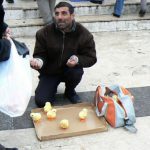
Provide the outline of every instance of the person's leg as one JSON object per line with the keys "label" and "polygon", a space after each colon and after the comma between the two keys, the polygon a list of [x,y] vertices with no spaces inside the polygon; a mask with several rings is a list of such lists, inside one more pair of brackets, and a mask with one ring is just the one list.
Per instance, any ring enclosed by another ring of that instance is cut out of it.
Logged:
{"label": "person's leg", "polygon": [[49,5],[51,13],[52,18],[53,16],[54,9],[56,1],[57,0],[49,0]]}
{"label": "person's leg", "polygon": [[42,17],[45,24],[48,24],[52,22],[52,18],[51,11],[49,5],[49,0],[37,0],[38,7]]}
{"label": "person's leg", "polygon": [[80,82],[82,78],[83,72],[83,68],[76,67],[72,68],[67,68],[69,67],[65,68],[64,76],[63,76],[66,88],[65,91],[65,95],[72,103],[76,103],[81,102],[81,101],[78,95],[76,94],[75,89],[76,87]]}
{"label": "person's leg", "polygon": [[147,7],[147,0],[141,0],[141,7],[139,12],[139,16],[142,17],[145,15]]}
{"label": "person's leg", "polygon": [[114,7],[114,11],[113,15],[117,17],[120,17],[121,16],[124,4],[124,0],[116,0],[115,6]]}
{"label": "person's leg", "polygon": [[55,95],[57,91],[57,88],[60,82],[60,77],[58,76],[44,76],[40,77],[39,83],[35,92],[35,100],[36,104],[40,107],[43,107],[47,101],[51,102],[52,104],[55,100]]}
{"label": "person's leg", "polygon": [[146,10],[147,6],[147,0],[141,0],[141,10]]}

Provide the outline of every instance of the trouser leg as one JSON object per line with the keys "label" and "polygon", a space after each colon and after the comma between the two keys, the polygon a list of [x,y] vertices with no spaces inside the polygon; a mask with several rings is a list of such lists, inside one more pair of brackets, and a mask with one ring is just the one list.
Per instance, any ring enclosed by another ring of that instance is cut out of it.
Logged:
{"label": "trouser leg", "polygon": [[49,5],[51,12],[52,18],[53,16],[54,9],[56,1],[57,0],[49,0]]}
{"label": "trouser leg", "polygon": [[147,7],[147,0],[141,0],[141,10],[146,11]]}
{"label": "trouser leg", "polygon": [[124,0],[116,0],[116,2],[114,8],[114,13],[120,16],[122,13],[123,8],[124,4]]}
{"label": "trouser leg", "polygon": [[45,24],[51,23],[52,21],[52,14],[51,10],[49,6],[49,0],[37,0],[38,7],[42,17]]}
{"label": "trouser leg", "polygon": [[145,17],[144,16],[146,12],[147,6],[147,0],[141,0],[141,7],[139,12],[139,16],[141,17]]}
{"label": "trouser leg", "polygon": [[75,94],[75,90],[74,90],[76,87],[80,82],[82,78],[83,72],[83,68],[73,67],[75,68],[68,68],[68,66],[65,70],[63,78],[65,83],[66,89],[65,91],[67,95],[72,96]]}
{"label": "trouser leg", "polygon": [[55,101],[55,95],[57,91],[57,88],[60,82],[60,77],[58,76],[41,76],[39,82],[38,86],[35,92],[35,100],[36,104],[40,107],[42,107],[46,104],[44,103],[48,101],[52,103]]}

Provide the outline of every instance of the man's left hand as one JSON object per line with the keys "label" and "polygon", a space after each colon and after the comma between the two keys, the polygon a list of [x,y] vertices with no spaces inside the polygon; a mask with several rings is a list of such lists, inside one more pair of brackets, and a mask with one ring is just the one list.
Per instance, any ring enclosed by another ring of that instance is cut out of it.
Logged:
{"label": "man's left hand", "polygon": [[77,65],[78,63],[78,57],[74,55],[72,56],[68,59],[68,60],[66,64],[68,67],[73,67]]}

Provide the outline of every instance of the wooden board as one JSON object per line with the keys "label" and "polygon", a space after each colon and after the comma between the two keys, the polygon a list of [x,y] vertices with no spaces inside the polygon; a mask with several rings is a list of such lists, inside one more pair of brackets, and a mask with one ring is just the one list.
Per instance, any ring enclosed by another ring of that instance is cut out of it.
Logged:
{"label": "wooden board", "polygon": [[[98,132],[107,131],[107,124],[104,118],[102,117],[97,117],[93,105],[89,103],[79,103],[81,104],[64,105],[66,106],[57,107],[53,107],[57,109],[57,115],[56,119],[52,120],[48,120],[45,113],[44,113],[42,108],[33,109],[32,112],[40,112],[42,116],[42,117],[41,121],[37,123],[33,122],[35,127],[35,129],[38,139],[42,141],[44,140],[48,140],[52,139],[68,137],[73,136],[81,135],[85,134],[94,133]],[[79,117],[78,116],[79,112],[84,108],[87,108],[88,110],[88,115],[86,121],[80,121]],[[62,119],[66,119],[69,120],[69,128],[67,129],[61,129],[59,125],[59,124]]]}

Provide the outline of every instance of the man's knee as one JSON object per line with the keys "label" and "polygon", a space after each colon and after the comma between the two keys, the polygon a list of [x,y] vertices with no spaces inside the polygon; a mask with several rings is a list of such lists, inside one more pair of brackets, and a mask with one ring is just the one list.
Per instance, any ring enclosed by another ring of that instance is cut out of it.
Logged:
{"label": "man's knee", "polygon": [[67,73],[68,78],[70,78],[76,80],[81,79],[84,72],[83,73],[83,68],[69,68],[68,72]]}
{"label": "man's knee", "polygon": [[42,97],[37,94],[35,94],[35,102],[38,107],[44,107],[44,106],[46,102]]}
{"label": "man's knee", "polygon": [[59,78],[55,77],[42,76],[40,79],[40,80],[35,92],[35,100],[36,104],[40,107],[43,107],[47,101],[53,103],[55,100],[55,95],[57,91],[57,87],[60,82],[59,80],[60,80]]}
{"label": "man's knee", "polygon": [[51,93],[53,92],[49,89],[48,91],[48,89],[41,86],[38,86],[35,92],[35,103],[36,103],[38,107],[44,107],[46,102],[51,102],[51,104],[54,100],[54,93]]}
{"label": "man's knee", "polygon": [[53,106],[53,104],[55,100],[54,98],[46,98],[46,99],[42,97],[35,95],[35,102],[37,106],[41,108],[42,107],[44,107],[46,102],[50,102]]}

